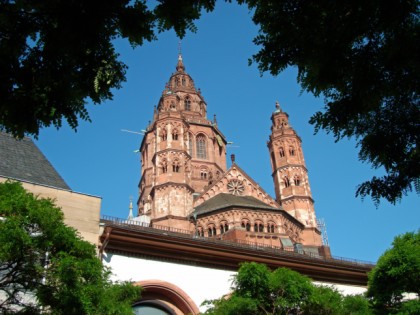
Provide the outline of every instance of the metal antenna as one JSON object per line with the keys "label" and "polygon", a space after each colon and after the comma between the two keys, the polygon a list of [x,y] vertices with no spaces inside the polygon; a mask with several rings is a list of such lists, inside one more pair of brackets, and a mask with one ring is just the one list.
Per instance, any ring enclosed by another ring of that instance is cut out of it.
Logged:
{"label": "metal antenna", "polygon": [[141,130],[141,132],[134,131],[123,129],[121,129],[121,131],[131,133],[143,135],[146,133],[146,130]]}
{"label": "metal antenna", "polygon": [[318,218],[317,220],[316,218],[317,226],[320,229],[323,243],[323,245],[328,246],[329,246],[328,238],[327,234],[326,225],[324,219],[320,218]]}

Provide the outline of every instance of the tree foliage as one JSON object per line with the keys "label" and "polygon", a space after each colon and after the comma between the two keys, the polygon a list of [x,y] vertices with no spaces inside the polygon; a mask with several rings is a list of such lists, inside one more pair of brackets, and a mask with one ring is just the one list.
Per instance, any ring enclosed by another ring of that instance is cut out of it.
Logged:
{"label": "tree foliage", "polygon": [[272,314],[280,315],[284,314],[339,315],[367,315],[371,314],[368,304],[368,300],[361,296],[355,296],[343,297],[339,292],[332,288],[323,286],[316,286],[312,284],[310,279],[294,271],[282,267],[271,272],[264,264],[250,263],[243,263],[233,281],[233,291],[231,295],[217,300],[207,301],[204,304],[211,307],[204,313],[208,315],[239,315]]}
{"label": "tree foliage", "polygon": [[393,1],[312,1],[290,0],[275,1],[239,0],[238,3],[246,3],[254,12],[253,20],[260,28],[259,34],[253,42],[262,49],[252,57],[262,72],[268,71],[275,76],[291,65],[298,68],[298,79],[303,89],[318,96],[324,95],[326,103],[324,111],[315,113],[309,122],[315,126],[315,131],[322,129],[333,134],[337,141],[345,137],[355,137],[358,141],[360,161],[371,163],[374,168],[384,168],[386,174],[381,177],[374,177],[358,186],[356,195],[370,195],[377,205],[382,197],[392,203],[400,200],[402,196],[413,189],[420,193],[420,154],[417,146],[420,141],[420,116],[419,95],[420,45],[419,0]]}
{"label": "tree foliage", "polygon": [[119,88],[125,79],[126,65],[120,60],[112,41],[117,38],[127,38],[133,46],[141,45],[145,41],[155,40],[155,25],[161,31],[174,28],[181,37],[187,29],[195,30],[192,21],[200,16],[201,8],[212,9],[215,1],[162,1],[154,8],[148,8],[144,1],[113,0],[104,2],[95,0],[85,1],[51,1],[5,0],[0,3],[0,128],[19,137],[25,134],[38,135],[40,127],[53,125],[60,128],[64,119],[75,130],[80,119],[89,120],[86,102],[89,98],[95,105],[113,97],[112,89]]}
{"label": "tree foliage", "polygon": [[139,298],[140,288],[126,282],[114,283],[110,282],[110,271],[104,268],[97,256],[93,245],[80,239],[76,231],[63,223],[63,215],[60,209],[55,206],[51,200],[39,198],[25,191],[21,184],[14,182],[0,183],[0,314],[41,314],[43,309],[52,314],[132,314],[131,304],[134,300]]}
{"label": "tree foliage", "polygon": [[380,311],[388,310],[399,311],[411,309],[420,309],[420,299],[411,301],[407,304],[403,302],[404,293],[414,293],[420,296],[420,230],[415,233],[411,232],[398,236],[394,239],[392,248],[386,251],[379,259],[376,266],[369,274],[368,295],[372,299],[372,303],[375,308]]}
{"label": "tree foliage", "polygon": [[[420,134],[419,77],[420,34],[418,0],[390,1],[319,1],[283,0],[279,1],[237,0],[239,4],[246,4],[253,13],[253,20],[260,30],[254,42],[261,50],[252,57],[262,73],[268,71],[275,76],[291,65],[298,68],[298,81],[304,90],[325,98],[325,109],[314,114],[310,121],[316,132],[322,129],[333,134],[337,141],[345,137],[357,138],[360,160],[385,171],[385,175],[368,180],[358,186],[356,196],[371,196],[376,204],[383,198],[394,204],[412,190],[420,191],[420,154],[418,148]],[[213,11],[216,0],[159,0],[151,8],[143,0],[81,1],[53,1],[3,0],[0,5],[0,128],[21,138],[25,133],[37,136],[41,127],[53,125],[59,128],[65,119],[74,130],[78,125],[79,119],[90,120],[85,101],[91,99],[95,105],[112,98],[112,89],[119,88],[124,80],[126,67],[114,50],[113,39],[126,37],[134,47],[156,39],[156,33],[172,29],[182,38],[187,30],[196,31],[194,21],[201,17],[202,10]]]}

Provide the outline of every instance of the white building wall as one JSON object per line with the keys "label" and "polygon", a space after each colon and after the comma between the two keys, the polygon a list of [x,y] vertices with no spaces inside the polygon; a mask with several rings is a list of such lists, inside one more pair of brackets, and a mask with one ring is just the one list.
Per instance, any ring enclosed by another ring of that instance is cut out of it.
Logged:
{"label": "white building wall", "polygon": [[[147,280],[159,280],[171,283],[183,290],[192,299],[202,312],[207,308],[200,306],[202,302],[206,300],[217,299],[230,292],[234,272],[223,270],[200,267],[145,259],[125,256],[117,254],[108,254],[104,253],[103,262],[105,266],[112,268],[113,280],[127,281],[131,281],[135,282]],[[345,295],[363,294],[367,287],[336,284],[321,282],[314,282],[314,284],[332,286]]]}
{"label": "white building wall", "polygon": [[230,291],[232,276],[236,273],[229,271],[221,270],[159,261],[149,260],[145,259],[105,253],[103,259],[104,265],[112,268],[113,277],[112,280],[131,281],[136,282],[146,280],[159,280],[168,282],[175,285],[184,291],[194,302],[199,307],[200,311],[205,311],[206,308],[200,307],[201,303],[207,300],[219,298]]}

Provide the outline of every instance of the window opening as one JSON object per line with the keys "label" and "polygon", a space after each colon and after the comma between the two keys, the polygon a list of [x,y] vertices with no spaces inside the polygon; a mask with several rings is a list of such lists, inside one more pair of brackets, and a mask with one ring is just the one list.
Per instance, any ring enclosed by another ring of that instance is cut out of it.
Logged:
{"label": "window opening", "polygon": [[180,164],[178,160],[176,160],[174,161],[172,167],[173,165],[173,172],[174,172],[178,173],[180,170]]}
{"label": "window opening", "polygon": [[292,146],[289,148],[289,152],[290,156],[294,156],[295,155],[295,151],[293,147]]}
{"label": "window opening", "polygon": [[280,157],[284,157],[285,155],[285,153],[283,147],[280,147],[279,149],[279,153]]}
{"label": "window opening", "polygon": [[163,173],[167,173],[167,161],[165,160],[164,159],[161,163],[162,174]]}
{"label": "window opening", "polygon": [[284,181],[285,187],[289,187],[290,186],[290,182],[288,177],[286,176],[284,176]]}
{"label": "window opening", "polygon": [[196,141],[197,158],[204,159],[206,159],[206,140],[204,135],[201,134],[197,136]]}
{"label": "window opening", "polygon": [[172,139],[174,140],[178,140],[178,133],[177,129],[174,129],[172,132]]}
{"label": "window opening", "polygon": [[207,180],[207,170],[203,169],[202,169],[200,173],[200,178],[205,180],[206,178]]}
{"label": "window opening", "polygon": [[184,104],[185,110],[190,111],[191,109],[191,102],[189,98],[188,97],[184,100]]}

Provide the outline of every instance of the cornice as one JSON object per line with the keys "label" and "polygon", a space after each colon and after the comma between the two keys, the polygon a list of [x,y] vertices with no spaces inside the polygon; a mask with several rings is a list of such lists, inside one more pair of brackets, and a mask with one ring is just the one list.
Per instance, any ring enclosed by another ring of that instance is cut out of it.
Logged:
{"label": "cornice", "polygon": [[186,264],[226,270],[236,271],[242,262],[251,261],[265,264],[272,269],[283,267],[292,269],[310,277],[314,280],[334,283],[367,286],[367,273],[373,268],[372,264],[314,257],[296,253],[284,251],[277,248],[271,248],[255,245],[247,245],[203,237],[197,237],[190,234],[171,232],[169,228],[165,230],[147,227],[115,223],[105,220],[105,226],[110,228],[100,236],[102,244],[100,250],[108,252],[131,256],[145,257],[166,261],[174,261]]}

